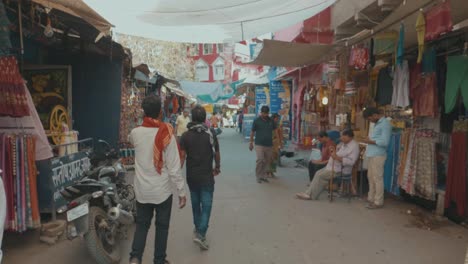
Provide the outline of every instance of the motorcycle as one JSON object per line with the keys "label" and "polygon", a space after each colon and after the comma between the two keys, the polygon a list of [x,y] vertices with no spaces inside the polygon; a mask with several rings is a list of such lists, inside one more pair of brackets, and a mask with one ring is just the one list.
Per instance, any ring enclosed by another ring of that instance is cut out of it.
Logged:
{"label": "motorcycle", "polygon": [[132,185],[126,182],[126,171],[118,158],[118,153],[110,148],[108,143],[101,140],[98,142],[105,146],[106,152],[94,152],[90,154],[92,169],[84,174],[81,179],[71,186],[67,187],[61,191],[61,195],[67,200],[68,204],[58,209],[58,213],[66,213],[68,224],[69,238],[72,239],[78,236],[83,236],[88,250],[98,264],[110,264],[119,263],[120,259],[119,240],[125,239],[128,226],[133,224],[136,214],[136,202],[135,193]]}

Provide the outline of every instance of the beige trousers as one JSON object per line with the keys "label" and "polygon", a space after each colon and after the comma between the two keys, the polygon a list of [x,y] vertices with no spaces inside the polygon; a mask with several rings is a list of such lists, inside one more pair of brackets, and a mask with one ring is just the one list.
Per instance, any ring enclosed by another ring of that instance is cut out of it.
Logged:
{"label": "beige trousers", "polygon": [[272,147],[267,147],[256,145],[256,153],[257,157],[256,166],[256,175],[257,179],[266,178],[271,165],[272,153]]}
{"label": "beige trousers", "polygon": [[384,167],[386,159],[386,156],[379,156],[375,157],[368,157],[368,176],[369,186],[368,201],[375,204],[380,206],[384,204]]}

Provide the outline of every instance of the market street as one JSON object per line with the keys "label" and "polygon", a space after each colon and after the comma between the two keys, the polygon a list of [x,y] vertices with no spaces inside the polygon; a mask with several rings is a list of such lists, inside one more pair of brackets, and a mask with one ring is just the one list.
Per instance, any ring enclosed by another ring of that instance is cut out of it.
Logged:
{"label": "market street", "polygon": [[[192,215],[189,203],[185,209],[181,210],[174,206],[170,231],[168,254],[171,263],[180,264],[202,263],[209,264],[253,263],[257,264],[314,263],[345,263],[349,264],[368,263],[463,263],[468,242],[468,231],[462,227],[448,222],[431,231],[421,229],[411,224],[412,216],[406,213],[408,209],[415,211],[416,206],[388,199],[385,209],[374,211],[366,210],[362,201],[356,199],[349,202],[338,198],[334,203],[329,203],[324,194],[321,201],[302,201],[294,199],[294,193],[306,188],[306,170],[294,168],[292,160],[285,162],[288,167],[279,169],[279,180],[272,180],[270,184],[257,184],[254,176],[255,154],[248,151],[246,143],[231,129],[225,129],[221,136],[222,166],[222,174],[217,179],[211,225],[207,235],[212,247],[204,253],[192,241]],[[38,239],[31,239],[32,233],[25,237],[19,237],[17,244],[12,244],[14,239],[6,239],[4,264],[24,263],[33,264],[70,264],[95,263],[88,253],[82,240],[76,238],[73,242],[63,241],[53,247],[38,243]],[[149,234],[143,263],[152,263],[154,227]],[[123,244],[123,258],[121,263],[129,263],[127,258],[130,247],[130,239]]]}

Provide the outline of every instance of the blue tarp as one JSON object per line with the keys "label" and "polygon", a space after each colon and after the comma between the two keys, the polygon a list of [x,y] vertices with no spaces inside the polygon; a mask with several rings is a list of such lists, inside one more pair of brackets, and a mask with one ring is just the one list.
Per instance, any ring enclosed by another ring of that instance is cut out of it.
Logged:
{"label": "blue tarp", "polygon": [[211,83],[199,82],[181,81],[180,86],[183,91],[191,95],[196,97],[203,102],[208,103],[215,103],[222,100],[230,99],[236,93],[237,87],[243,80],[231,83],[230,85],[234,92],[227,94],[224,93],[224,84],[220,83]]}

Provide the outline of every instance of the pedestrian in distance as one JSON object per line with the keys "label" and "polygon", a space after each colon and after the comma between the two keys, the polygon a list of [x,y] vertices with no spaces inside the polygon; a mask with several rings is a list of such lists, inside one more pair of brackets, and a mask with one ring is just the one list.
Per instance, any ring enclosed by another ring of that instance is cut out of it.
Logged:
{"label": "pedestrian in distance", "polygon": [[192,109],[192,121],[188,126],[188,131],[183,134],[180,143],[182,161],[186,160],[187,182],[190,190],[193,214],[194,232],[194,236],[193,241],[198,244],[202,250],[209,250],[209,245],[206,238],[212,207],[215,181],[214,177],[220,174],[220,150],[218,140],[214,129],[207,127],[204,123],[206,119],[206,114],[205,109],[201,106],[197,106]]}
{"label": "pedestrian in distance", "polygon": [[189,125],[190,119],[188,110],[184,110],[182,114],[177,117],[176,124],[176,131],[177,139],[180,140],[180,137],[188,130],[187,127],[188,123]]}
{"label": "pedestrian in distance", "polygon": [[264,182],[268,183],[267,174],[270,169],[272,156],[273,152],[273,131],[276,130],[277,126],[273,120],[269,116],[269,112],[270,110],[268,106],[262,106],[260,116],[254,120],[250,137],[249,151],[253,151],[255,145],[256,154],[257,158],[256,165],[256,174],[257,182],[260,183]]}
{"label": "pedestrian in distance", "polygon": [[185,181],[181,173],[181,162],[177,145],[172,126],[161,121],[161,101],[159,97],[149,96],[143,100],[142,105],[145,115],[142,126],[136,128],[131,131],[129,138],[135,149],[135,172],[134,185],[137,204],[136,228],[130,255],[130,264],[141,264],[146,244],[147,236],[154,214],[156,213],[155,223],[156,227],[154,257],[154,264],[166,264],[170,263],[166,258],[166,254],[173,199],[170,182],[174,183],[179,195],[179,208],[184,208],[186,204]]}

